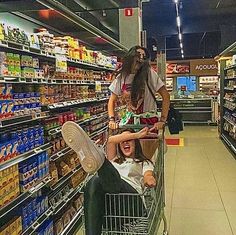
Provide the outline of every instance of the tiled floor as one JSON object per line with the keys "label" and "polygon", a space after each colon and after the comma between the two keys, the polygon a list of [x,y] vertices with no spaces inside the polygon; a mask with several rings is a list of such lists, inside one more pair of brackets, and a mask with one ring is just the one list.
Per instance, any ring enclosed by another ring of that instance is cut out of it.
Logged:
{"label": "tiled floor", "polygon": [[[218,137],[217,128],[210,126],[186,126],[184,130],[180,135],[185,141],[185,147],[169,147],[166,156],[165,174],[166,186],[166,207],[165,211],[168,222],[168,227],[169,235],[236,235],[236,161],[225,147]],[[157,235],[161,235],[163,230],[162,223]]]}
{"label": "tiled floor", "polygon": [[[225,147],[218,137],[217,128],[210,126],[187,126],[179,136],[185,138],[185,147],[169,147],[166,156],[165,176],[166,178],[166,213],[168,224],[169,235],[236,235],[236,161]],[[161,225],[158,234],[162,234],[162,227]]]}

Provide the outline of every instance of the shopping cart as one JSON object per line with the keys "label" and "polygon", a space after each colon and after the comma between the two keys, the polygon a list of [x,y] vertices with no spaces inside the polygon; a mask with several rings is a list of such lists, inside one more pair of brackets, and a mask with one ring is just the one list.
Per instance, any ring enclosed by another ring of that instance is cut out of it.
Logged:
{"label": "shopping cart", "polygon": [[[167,223],[164,211],[165,203],[164,174],[164,131],[160,130],[158,134],[159,147],[152,159],[154,159],[154,171],[157,184],[156,188],[146,188],[142,194],[118,193],[120,194],[105,194],[105,211],[102,234],[105,235],[116,235],[120,234],[131,235],[152,235],[156,234],[159,228],[161,221],[163,221],[164,226],[163,231],[163,235],[167,235]],[[144,127],[141,125],[126,125],[121,128],[131,128],[137,130],[139,130]],[[149,142],[149,139],[144,140]]]}

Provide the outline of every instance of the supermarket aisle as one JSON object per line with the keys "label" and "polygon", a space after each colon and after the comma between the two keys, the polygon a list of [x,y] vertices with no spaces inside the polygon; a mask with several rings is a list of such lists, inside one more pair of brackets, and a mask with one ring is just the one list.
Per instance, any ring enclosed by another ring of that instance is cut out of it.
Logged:
{"label": "supermarket aisle", "polygon": [[[217,128],[208,126],[196,127],[191,127],[187,126],[181,136],[185,138],[185,147],[169,147],[166,159],[166,198],[167,202],[166,211],[169,229],[169,235],[229,235],[236,234],[236,162],[232,156],[224,146],[218,137]],[[161,234],[160,229],[157,235]]]}

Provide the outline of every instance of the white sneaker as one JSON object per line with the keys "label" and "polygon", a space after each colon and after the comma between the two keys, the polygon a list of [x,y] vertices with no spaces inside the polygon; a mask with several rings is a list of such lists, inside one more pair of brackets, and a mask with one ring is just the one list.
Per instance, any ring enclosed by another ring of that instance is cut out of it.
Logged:
{"label": "white sneaker", "polygon": [[70,121],[67,121],[62,127],[62,135],[67,145],[76,152],[80,160],[80,163],[83,168],[86,172],[91,174],[97,171],[102,165],[105,159],[105,155],[93,142],[86,133],[79,125],[74,122]]}

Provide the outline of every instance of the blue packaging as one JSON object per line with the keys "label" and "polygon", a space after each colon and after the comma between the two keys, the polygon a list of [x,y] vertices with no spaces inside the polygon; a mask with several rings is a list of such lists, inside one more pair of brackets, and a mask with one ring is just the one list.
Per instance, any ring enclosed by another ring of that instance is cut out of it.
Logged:
{"label": "blue packaging", "polygon": [[31,97],[31,93],[22,93],[25,99],[26,98],[30,98]]}
{"label": "blue packaging", "polygon": [[25,93],[18,93],[18,98],[20,99],[24,99],[25,95]]}
{"label": "blue packaging", "polygon": [[5,142],[9,141],[9,136],[7,132],[4,132],[0,134],[0,142]]}
{"label": "blue packaging", "polygon": [[24,144],[21,138],[18,138],[18,150],[20,154],[24,153],[25,151]]}
{"label": "blue packaging", "polygon": [[19,93],[13,93],[13,99],[19,99]]}
{"label": "blue packaging", "polygon": [[14,131],[10,132],[11,139],[18,139],[18,136],[17,131]]}
{"label": "blue packaging", "polygon": [[40,143],[39,138],[35,138],[34,141],[34,146],[36,147],[40,146]]}

